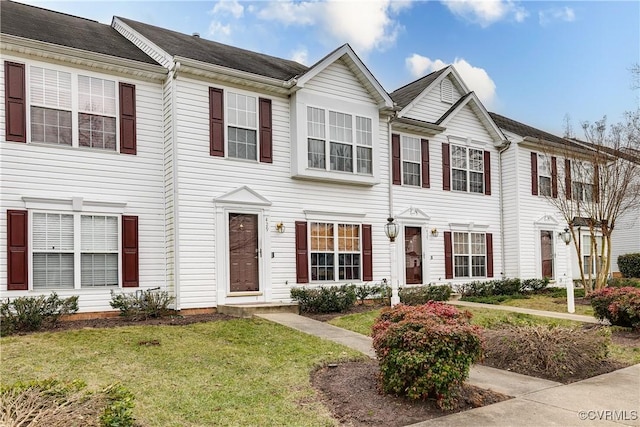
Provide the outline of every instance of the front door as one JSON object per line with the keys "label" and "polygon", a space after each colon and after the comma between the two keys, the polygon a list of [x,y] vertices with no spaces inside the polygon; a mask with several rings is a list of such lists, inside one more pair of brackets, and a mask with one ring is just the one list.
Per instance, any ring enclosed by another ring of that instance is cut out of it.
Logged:
{"label": "front door", "polygon": [[259,291],[259,267],[258,230],[258,214],[229,213],[229,232],[230,292],[255,292]]}
{"label": "front door", "polygon": [[543,230],[540,232],[541,252],[541,269],[543,278],[553,278],[554,271],[553,270],[553,232],[548,230]]}
{"label": "front door", "polygon": [[406,277],[406,284],[419,284],[423,283],[422,270],[422,246],[421,227],[405,227],[405,255]]}

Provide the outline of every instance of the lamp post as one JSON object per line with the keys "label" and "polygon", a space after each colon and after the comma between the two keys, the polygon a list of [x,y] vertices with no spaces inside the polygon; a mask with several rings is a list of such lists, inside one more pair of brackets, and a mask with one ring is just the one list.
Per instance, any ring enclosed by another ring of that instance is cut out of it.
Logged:
{"label": "lamp post", "polygon": [[559,233],[559,238],[565,243],[566,247],[566,252],[567,266],[565,275],[567,296],[567,309],[569,313],[575,313],[574,290],[573,281],[571,271],[571,254],[569,245],[571,241],[571,234],[568,228],[565,228],[564,231]]}
{"label": "lamp post", "polygon": [[390,304],[394,306],[400,303],[400,300],[398,292],[398,283],[396,271],[396,248],[395,239],[399,232],[399,228],[398,224],[394,222],[394,217],[389,217],[384,227],[385,233],[390,240],[391,262],[391,282],[392,294]]}

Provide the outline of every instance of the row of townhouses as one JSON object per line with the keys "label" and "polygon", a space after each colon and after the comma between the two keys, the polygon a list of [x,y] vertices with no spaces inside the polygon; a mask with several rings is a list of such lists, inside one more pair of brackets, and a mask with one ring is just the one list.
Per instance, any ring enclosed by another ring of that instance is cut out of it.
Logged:
{"label": "row of townhouses", "polygon": [[[401,284],[453,284],[504,277],[548,277],[557,283],[577,273],[575,251],[557,238],[567,224],[547,200],[558,193],[558,180],[571,179],[569,162],[547,153],[555,147],[567,147],[570,142],[488,111],[451,65],[388,93],[347,44],[338,48],[311,67],[115,16],[110,25],[5,0],[1,1],[1,50],[2,54],[0,120],[0,240],[0,291],[2,298],[56,292],[61,296],[79,295],[81,312],[108,311],[111,291],[159,288],[172,292],[181,310],[211,308],[226,304],[290,301],[291,287],[395,280]],[[640,227],[635,219],[625,235],[637,234],[620,252],[640,249]],[[383,228],[391,216],[399,227],[398,244],[390,244]],[[573,184],[587,190],[587,182]]]}

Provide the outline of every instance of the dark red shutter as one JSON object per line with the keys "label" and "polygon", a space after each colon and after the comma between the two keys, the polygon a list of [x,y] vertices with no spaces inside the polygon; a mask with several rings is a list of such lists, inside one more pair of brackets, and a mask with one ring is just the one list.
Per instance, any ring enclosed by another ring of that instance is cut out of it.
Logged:
{"label": "dark red shutter", "polygon": [[448,143],[442,143],[442,148],[443,182],[443,190],[450,191],[451,187],[451,182],[450,159],[450,149]]}
{"label": "dark red shutter", "polygon": [[593,195],[593,199],[595,203],[599,203],[600,194],[599,177],[599,167],[596,163],[594,166],[594,180]]}
{"label": "dark red shutter", "polygon": [[531,194],[535,196],[539,194],[538,185],[538,172],[537,161],[538,157],[537,153],[533,152],[531,154]]}
{"label": "dark red shutter", "polygon": [[572,197],[572,187],[571,166],[571,162],[569,159],[565,159],[565,197],[570,200]]}
{"label": "dark red shutter", "polygon": [[493,241],[491,233],[486,233],[486,246],[487,268],[487,272],[486,270],[487,277],[494,277],[493,254]]}
{"label": "dark red shutter", "polygon": [[139,287],[139,261],[138,238],[138,216],[126,216],[122,215],[122,273],[123,287]]}
{"label": "dark red shutter", "polygon": [[369,224],[362,224],[362,240],[363,274],[362,281],[373,281],[373,270],[372,247],[372,226]]}
{"label": "dark red shutter", "polygon": [[307,236],[307,223],[303,221],[295,221],[296,259],[296,279],[297,283],[309,283],[308,255]]}
{"label": "dark red shutter", "polygon": [[28,290],[28,212],[19,210],[7,210],[7,269],[8,275],[7,290]]}
{"label": "dark red shutter", "polygon": [[448,231],[444,231],[444,239],[445,261],[445,279],[453,279],[453,264],[452,241],[452,233]]}
{"label": "dark red shutter", "polygon": [[223,91],[222,89],[214,88],[209,88],[209,110],[210,132],[210,155],[224,157],[224,114]]}
{"label": "dark red shutter", "polygon": [[5,61],[5,115],[6,141],[26,142],[26,128],[25,77],[25,65],[23,64]]}
{"label": "dark red shutter", "polygon": [[260,162],[272,163],[273,159],[272,150],[272,103],[270,99],[259,98],[259,118],[260,140]]}
{"label": "dark red shutter", "polygon": [[393,185],[401,185],[402,182],[401,159],[400,135],[396,134],[392,134],[392,169]]}
{"label": "dark red shutter", "polygon": [[137,151],[136,124],[136,118],[135,85],[124,83],[119,83],[120,109],[120,152],[126,154],[131,154],[135,155]]}
{"label": "dark red shutter", "polygon": [[430,164],[429,141],[425,139],[422,139],[421,142],[422,176],[422,188],[430,188]]}
{"label": "dark red shutter", "polygon": [[557,161],[556,157],[551,157],[551,167],[552,193],[552,197],[557,199],[558,195],[558,180]]}
{"label": "dark red shutter", "polygon": [[491,157],[489,151],[484,151],[484,177],[485,195],[491,195]]}

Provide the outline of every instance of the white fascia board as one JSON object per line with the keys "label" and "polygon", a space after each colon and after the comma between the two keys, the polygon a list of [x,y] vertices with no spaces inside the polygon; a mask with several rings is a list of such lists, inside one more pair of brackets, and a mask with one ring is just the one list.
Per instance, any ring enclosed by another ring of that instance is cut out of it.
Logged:
{"label": "white fascia board", "polygon": [[414,107],[423,98],[435,87],[437,87],[451,72],[453,66],[447,66],[448,69],[439,76],[408,104],[397,114],[397,117],[402,117]]}
{"label": "white fascia board", "polygon": [[174,64],[172,56],[150,40],[116,17],[113,17],[111,27],[120,33],[125,38],[160,64],[167,69],[172,69]]}
{"label": "white fascia board", "polygon": [[487,130],[494,135],[494,137],[502,143],[507,142],[508,140],[499,127],[495,123],[475,93],[476,92],[470,92],[465,100],[458,105],[455,110],[450,113],[443,121],[439,123],[440,126],[444,126],[468,104],[472,101],[480,111],[485,120],[481,120],[481,121]]}
{"label": "white fascia board", "polygon": [[132,60],[55,44],[20,37],[6,34],[2,34],[0,45],[0,50],[19,54],[51,60],[77,67],[81,66],[117,74],[131,75],[142,80],[153,81],[164,80],[167,71],[161,65],[144,63]]}

